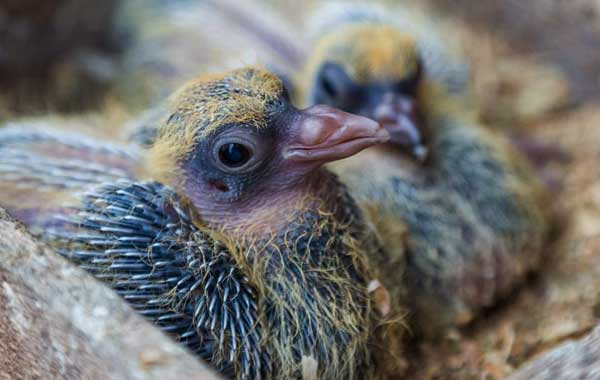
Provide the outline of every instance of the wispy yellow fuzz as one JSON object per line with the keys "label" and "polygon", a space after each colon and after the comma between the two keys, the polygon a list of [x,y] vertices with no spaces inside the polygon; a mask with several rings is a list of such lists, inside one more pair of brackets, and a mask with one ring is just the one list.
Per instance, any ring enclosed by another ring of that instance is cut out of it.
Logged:
{"label": "wispy yellow fuzz", "polygon": [[206,138],[216,132],[219,128],[232,124],[244,124],[257,128],[266,127],[269,106],[278,101],[282,92],[283,86],[279,78],[266,70],[256,67],[250,67],[219,74],[205,75],[189,82],[173,95],[169,100],[165,117],[160,128],[158,137],[150,152],[148,170],[152,177],[172,185],[175,179],[182,174],[179,164],[192,152],[198,141]]}
{"label": "wispy yellow fuzz", "polygon": [[415,38],[409,34],[403,32],[394,26],[374,23],[357,23],[337,28],[332,32],[325,35],[318,41],[314,52],[305,72],[308,77],[306,83],[312,83],[314,78],[322,63],[330,62],[342,65],[350,76],[358,83],[363,84],[376,81],[395,81],[403,79],[413,73],[417,69],[418,55]]}

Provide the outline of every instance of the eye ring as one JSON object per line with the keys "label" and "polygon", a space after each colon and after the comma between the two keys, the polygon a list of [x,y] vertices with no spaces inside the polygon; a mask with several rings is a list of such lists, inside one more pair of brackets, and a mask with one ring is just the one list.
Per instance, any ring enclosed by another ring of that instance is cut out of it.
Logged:
{"label": "eye ring", "polygon": [[228,173],[237,173],[247,171],[253,168],[261,162],[262,155],[256,140],[252,138],[246,138],[242,136],[237,136],[230,134],[226,134],[215,141],[211,148],[212,154],[212,158],[217,168]]}

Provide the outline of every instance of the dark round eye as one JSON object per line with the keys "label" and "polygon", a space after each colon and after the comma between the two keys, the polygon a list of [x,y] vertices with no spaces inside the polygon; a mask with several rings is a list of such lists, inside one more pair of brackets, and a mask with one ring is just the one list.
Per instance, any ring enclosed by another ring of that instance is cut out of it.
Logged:
{"label": "dark round eye", "polygon": [[358,92],[358,87],[354,82],[352,78],[347,74],[345,69],[339,63],[326,62],[322,66],[316,79],[314,91],[312,95],[312,102],[316,104],[326,104],[348,111],[352,104],[357,99],[354,95]]}
{"label": "dark round eye", "polygon": [[321,85],[324,91],[327,95],[328,96],[333,99],[337,97],[338,93],[334,84],[331,79],[325,76],[324,75],[321,79]]}
{"label": "dark round eye", "polygon": [[227,166],[233,168],[237,168],[242,166],[249,161],[252,156],[252,151],[247,147],[241,144],[237,143],[226,143],[219,148],[219,158],[222,163]]}

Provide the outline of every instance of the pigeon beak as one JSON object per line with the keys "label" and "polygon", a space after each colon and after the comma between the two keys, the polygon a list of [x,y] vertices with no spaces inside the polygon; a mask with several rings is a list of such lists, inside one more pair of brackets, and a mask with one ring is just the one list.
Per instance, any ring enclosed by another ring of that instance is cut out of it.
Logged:
{"label": "pigeon beak", "polygon": [[390,142],[398,146],[421,162],[425,160],[427,156],[427,148],[424,143],[423,129],[418,116],[418,108],[414,98],[407,96],[388,93],[384,95],[381,103],[376,106],[373,112],[373,119],[378,121],[390,134]]}
{"label": "pigeon beak", "polygon": [[372,145],[387,142],[390,137],[388,132],[378,123],[368,118],[347,113],[325,105],[316,105],[302,111],[300,117],[293,122],[290,127],[291,144],[283,150],[284,159],[299,162],[312,162],[325,163],[349,157]]}

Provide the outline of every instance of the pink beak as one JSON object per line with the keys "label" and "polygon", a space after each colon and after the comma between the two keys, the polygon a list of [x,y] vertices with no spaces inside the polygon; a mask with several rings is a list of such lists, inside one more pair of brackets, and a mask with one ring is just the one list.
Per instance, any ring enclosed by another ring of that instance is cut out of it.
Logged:
{"label": "pink beak", "polygon": [[390,142],[398,145],[405,149],[419,160],[422,161],[427,157],[427,149],[424,144],[423,137],[418,115],[418,108],[415,100],[407,96],[400,96],[390,93],[384,95],[382,102],[374,109],[373,118],[383,125],[383,126],[390,134]]}
{"label": "pink beak", "polygon": [[290,134],[293,142],[284,150],[284,158],[294,161],[306,162],[311,161],[325,163],[349,157],[373,145],[386,142],[390,139],[390,134],[378,123],[368,118],[347,113],[325,105],[316,105],[302,111],[302,116],[292,124]]}

